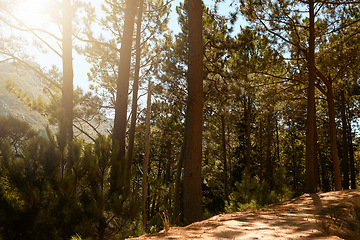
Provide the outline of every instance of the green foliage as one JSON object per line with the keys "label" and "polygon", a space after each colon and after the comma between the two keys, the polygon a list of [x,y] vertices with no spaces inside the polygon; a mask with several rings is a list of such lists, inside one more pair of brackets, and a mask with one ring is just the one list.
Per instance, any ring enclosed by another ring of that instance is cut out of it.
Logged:
{"label": "green foliage", "polygon": [[228,200],[225,205],[225,212],[230,213],[230,212],[243,211],[251,209],[256,209],[285,200],[290,199],[293,195],[291,191],[285,184],[284,179],[280,177],[284,174],[278,171],[279,178],[278,176],[275,180],[277,188],[273,190],[269,191],[269,187],[267,182],[260,182],[256,179],[248,177],[245,173],[243,176],[243,182],[235,182],[235,191],[230,195]]}
{"label": "green foliage", "polygon": [[[73,157],[68,159],[64,153],[64,149],[49,131],[48,139],[36,136],[21,142],[22,155],[16,155],[10,144],[5,140],[1,146],[0,155],[0,169],[1,173],[0,184],[0,236],[6,239],[68,239],[76,234],[84,239],[101,238],[124,237],[132,231],[131,220],[137,214],[136,196],[112,196],[110,189],[111,139],[100,135],[93,145],[80,140],[73,141]],[[124,230],[119,234],[119,229]]]}
{"label": "green foliage", "polygon": [[7,141],[15,150],[17,152],[23,142],[38,135],[35,131],[31,128],[29,123],[11,116],[9,117],[0,116],[0,146],[1,146],[3,142]]}
{"label": "green foliage", "polygon": [[[184,7],[190,1],[185,1],[176,8],[181,31],[175,35],[166,29],[170,8],[163,0],[146,0],[142,29],[141,84],[148,78],[154,78],[153,100],[151,118],[151,146],[148,187],[141,184],[145,131],[145,116],[140,103],[130,189],[121,189],[125,173],[124,167],[112,162],[116,153],[110,136],[102,136],[98,125],[114,105],[119,53],[125,0],[115,0],[104,3],[102,19],[96,18],[97,10],[89,4],[85,5],[86,16],[77,35],[88,43],[79,52],[85,53],[92,66],[89,75],[91,93],[86,93],[78,88],[74,90],[74,106],[75,128],[93,140],[90,144],[79,138],[69,144],[60,120],[65,116],[60,106],[62,74],[56,67],[47,70],[19,60],[20,65],[30,68],[33,72],[5,63],[0,64],[0,107],[5,115],[20,116],[36,126],[45,125],[26,106],[48,117],[50,125],[57,125],[59,131],[52,133],[50,127],[46,127],[42,138],[26,123],[13,117],[0,117],[0,239],[111,239],[161,230],[171,224],[162,213],[172,215],[177,167],[182,147],[187,91],[188,39],[188,17]],[[264,1],[253,0],[233,2],[234,10],[250,21],[245,27],[233,25],[237,14],[232,14],[230,22],[227,17],[220,16],[215,9],[204,7],[203,22],[204,58],[204,120],[203,143],[203,203],[206,217],[222,212],[242,211],[261,207],[303,194],[305,179],[306,100],[307,74],[308,22],[306,3],[298,1]],[[350,129],[359,117],[359,33],[359,6],[343,4],[335,5],[317,4],[316,35],[316,68],[333,78],[334,95],[341,90],[345,91],[346,111]],[[334,187],[328,127],[328,113],[324,83],[318,80],[316,93],[318,153],[320,186],[322,191],[331,191]],[[140,224],[140,199],[143,186],[149,189],[148,204],[149,230]],[[9,46],[15,47],[17,39],[0,42],[0,54],[9,54]],[[359,167],[358,139],[355,139],[355,167]],[[171,220],[180,226],[182,214]],[[342,158],[342,146],[343,139],[339,138],[339,153]],[[340,114],[336,114],[337,126],[340,131]],[[116,183],[118,191],[110,189],[111,183]],[[26,105],[16,105],[17,97]],[[15,96],[5,93],[6,86]],[[336,110],[340,99],[335,96]],[[250,173],[244,174],[248,163]],[[354,212],[355,219],[359,214],[355,207]],[[357,138],[356,134],[350,132],[351,137]],[[99,33],[95,30],[100,29],[106,34]],[[238,32],[230,32],[237,27]],[[37,79],[40,75],[42,84]]]}

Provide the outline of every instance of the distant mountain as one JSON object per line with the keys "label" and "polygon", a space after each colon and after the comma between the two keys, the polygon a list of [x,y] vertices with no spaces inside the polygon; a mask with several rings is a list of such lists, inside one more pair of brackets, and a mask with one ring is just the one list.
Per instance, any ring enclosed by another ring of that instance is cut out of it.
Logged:
{"label": "distant mountain", "polygon": [[[19,69],[19,68],[10,63],[0,63],[0,115],[7,116],[12,116],[29,122],[32,127],[43,135],[45,135],[45,125],[49,123],[46,118],[40,114],[31,110],[20,100],[6,89],[6,83],[8,79],[14,82],[15,86],[25,92],[31,97],[36,99],[38,96],[42,96],[45,100],[47,97],[43,92],[43,88],[44,86],[36,75],[30,70]],[[108,118],[106,122],[101,124],[97,129],[100,133],[105,135],[108,134],[112,127],[112,120]],[[91,128],[85,124],[84,125],[87,133],[96,138],[96,132]],[[89,139],[84,135],[82,134],[78,136],[85,139]],[[74,130],[75,135],[78,135],[78,131]],[[32,63],[30,64],[37,65],[36,63]]]}
{"label": "distant mountain", "polygon": [[42,132],[44,131],[44,127],[47,123],[47,119],[39,113],[32,111],[21,101],[13,94],[9,92],[6,88],[6,84],[7,80],[13,81],[15,85],[23,91],[28,93],[29,97],[36,98],[40,95],[45,96],[42,91],[43,86],[35,74],[28,70],[23,70],[16,68],[13,64],[9,63],[1,63],[0,66],[0,115],[9,116],[13,116],[20,119],[24,120],[30,123],[33,128]]}

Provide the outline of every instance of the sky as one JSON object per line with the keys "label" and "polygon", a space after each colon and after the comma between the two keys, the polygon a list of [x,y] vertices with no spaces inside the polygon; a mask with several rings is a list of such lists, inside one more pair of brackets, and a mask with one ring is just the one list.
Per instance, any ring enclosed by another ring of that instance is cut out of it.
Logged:
{"label": "sky", "polygon": [[[23,0],[23,3],[19,13],[25,20],[27,22],[32,23],[35,25],[40,24],[44,24],[44,19],[41,18],[42,14],[38,14],[38,10],[40,6],[48,7],[47,4],[50,2],[46,0]],[[86,62],[85,57],[77,54],[75,50],[73,52],[74,80],[74,87],[79,86],[84,89],[87,90],[90,84],[88,80],[87,74],[91,68],[90,64]],[[35,55],[35,61],[39,63],[43,67],[50,67],[55,64],[61,70],[61,58],[49,50],[47,53],[40,54],[38,49],[34,47],[29,47],[30,54]],[[172,4],[172,10],[170,16],[169,28],[175,33],[179,32],[180,30],[177,20],[177,14],[175,8],[184,0],[174,0]],[[219,9],[220,14],[227,15],[229,11],[228,4],[223,4]],[[104,1],[102,0],[92,0],[91,2],[96,9],[100,9],[101,5]],[[207,6],[213,6],[214,0],[204,0],[204,4]],[[55,41],[51,45],[58,45]],[[55,7],[49,7],[54,10]],[[45,25],[46,28],[46,22]]]}

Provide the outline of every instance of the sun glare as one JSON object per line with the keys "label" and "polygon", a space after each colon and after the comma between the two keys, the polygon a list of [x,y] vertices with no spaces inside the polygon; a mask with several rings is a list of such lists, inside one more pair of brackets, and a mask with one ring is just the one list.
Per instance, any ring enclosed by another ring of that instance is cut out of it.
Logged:
{"label": "sun glare", "polygon": [[19,1],[19,5],[18,5],[16,13],[16,17],[23,21],[27,26],[31,26],[31,27],[44,25],[47,21],[46,11],[48,7],[47,0],[21,0],[23,1]]}

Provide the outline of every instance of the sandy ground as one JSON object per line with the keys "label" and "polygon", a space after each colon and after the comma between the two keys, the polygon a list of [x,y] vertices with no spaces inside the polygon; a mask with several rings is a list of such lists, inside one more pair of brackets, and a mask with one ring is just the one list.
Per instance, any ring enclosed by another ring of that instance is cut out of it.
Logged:
{"label": "sandy ground", "polygon": [[218,215],[206,220],[189,225],[185,227],[171,227],[169,231],[162,231],[159,233],[151,235],[145,235],[135,239],[207,239],[211,240],[220,239],[275,239],[279,240],[284,239],[360,239],[360,235],[356,232],[360,232],[360,222],[353,217],[354,206],[360,206],[360,190],[346,190],[334,192],[313,194],[306,194],[297,198],[278,204],[272,205],[265,209],[227,214]]}

